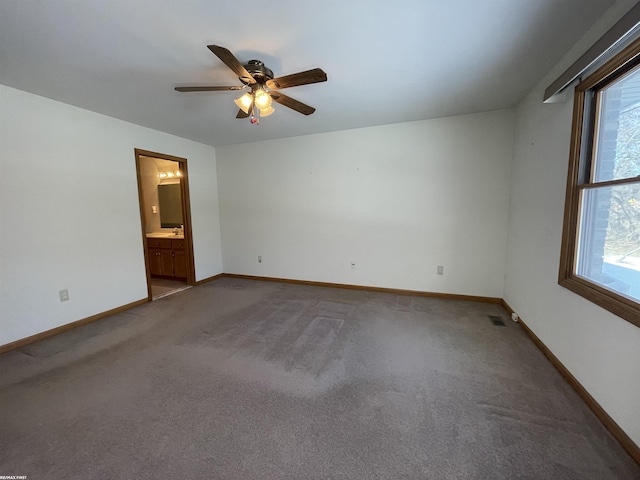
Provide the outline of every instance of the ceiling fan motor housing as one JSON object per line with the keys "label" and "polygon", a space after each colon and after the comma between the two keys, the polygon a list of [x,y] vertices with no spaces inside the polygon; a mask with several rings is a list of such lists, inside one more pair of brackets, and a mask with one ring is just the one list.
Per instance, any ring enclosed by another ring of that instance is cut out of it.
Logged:
{"label": "ceiling fan motor housing", "polygon": [[[263,84],[267,81],[274,78],[272,70],[271,70],[264,65],[264,63],[258,60],[250,60],[244,67],[254,78],[258,83]],[[246,82],[243,78],[239,77],[240,81],[246,85],[250,82]]]}

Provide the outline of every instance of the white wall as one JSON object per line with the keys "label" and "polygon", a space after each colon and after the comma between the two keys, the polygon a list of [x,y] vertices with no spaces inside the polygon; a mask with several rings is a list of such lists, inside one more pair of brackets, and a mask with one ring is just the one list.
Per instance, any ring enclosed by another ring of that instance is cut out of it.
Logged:
{"label": "white wall", "polygon": [[[224,271],[231,273],[482,296],[501,297],[503,288],[510,168],[512,154],[514,111],[505,110],[486,113],[360,129],[217,148]],[[444,265],[444,276],[436,275],[436,265]],[[356,261],[356,270],[350,267],[351,260]],[[262,255],[263,263],[257,263],[257,255]]]}
{"label": "white wall", "polygon": [[[0,229],[0,345],[4,344],[145,298],[147,294],[134,153],[135,147],[187,158],[192,212],[196,279],[203,279],[222,272],[220,245],[215,149],[210,147],[6,87],[0,85]],[[62,303],[58,300],[58,290],[69,289],[70,301]]]}
{"label": "white wall", "polygon": [[640,329],[562,287],[557,284],[569,150],[572,109],[572,91],[568,94],[565,104],[542,104],[543,89],[607,30],[629,8],[619,5],[596,25],[550,74],[518,106],[509,226],[508,249],[504,298],[577,379],[636,443],[640,445]]}

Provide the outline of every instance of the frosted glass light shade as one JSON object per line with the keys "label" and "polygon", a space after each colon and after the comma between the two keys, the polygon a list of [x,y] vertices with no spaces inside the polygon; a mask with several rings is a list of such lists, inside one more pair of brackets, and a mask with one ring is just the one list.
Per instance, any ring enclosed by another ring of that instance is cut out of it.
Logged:
{"label": "frosted glass light shade", "polygon": [[267,109],[272,104],[272,98],[265,90],[259,89],[255,93],[255,100],[256,106],[260,109]]}
{"label": "frosted glass light shade", "polygon": [[235,100],[234,101],[239,108],[243,111],[248,114],[252,103],[252,96],[248,93],[246,93],[239,98]]}
{"label": "frosted glass light shade", "polygon": [[259,109],[261,118],[262,117],[265,117],[272,114],[275,111],[273,107],[269,106],[268,107],[263,109]]}

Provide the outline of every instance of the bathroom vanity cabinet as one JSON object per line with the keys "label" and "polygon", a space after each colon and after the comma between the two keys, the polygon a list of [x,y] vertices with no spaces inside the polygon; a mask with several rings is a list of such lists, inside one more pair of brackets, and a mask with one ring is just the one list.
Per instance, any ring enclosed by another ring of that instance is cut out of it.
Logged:
{"label": "bathroom vanity cabinet", "polygon": [[185,243],[184,239],[159,238],[147,238],[147,243],[150,269],[152,275],[168,277],[174,277],[183,279],[187,277],[187,266],[185,250]]}

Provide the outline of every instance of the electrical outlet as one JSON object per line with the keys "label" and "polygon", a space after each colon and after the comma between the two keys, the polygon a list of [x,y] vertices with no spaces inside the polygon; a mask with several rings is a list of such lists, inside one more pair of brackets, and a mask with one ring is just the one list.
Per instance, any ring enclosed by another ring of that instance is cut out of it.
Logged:
{"label": "electrical outlet", "polygon": [[438,265],[437,268],[437,275],[443,275],[444,273],[444,266],[440,265]]}
{"label": "electrical outlet", "polygon": [[353,261],[351,261],[351,267],[352,269],[356,269],[356,263]]}
{"label": "electrical outlet", "polygon": [[518,322],[519,318],[517,314],[515,312],[511,314],[511,318],[514,322]]}
{"label": "electrical outlet", "polygon": [[69,300],[69,296],[68,289],[64,289],[59,291],[59,295],[61,303]]}
{"label": "electrical outlet", "polygon": [[258,256],[258,263],[262,263],[262,257],[260,256]]}

